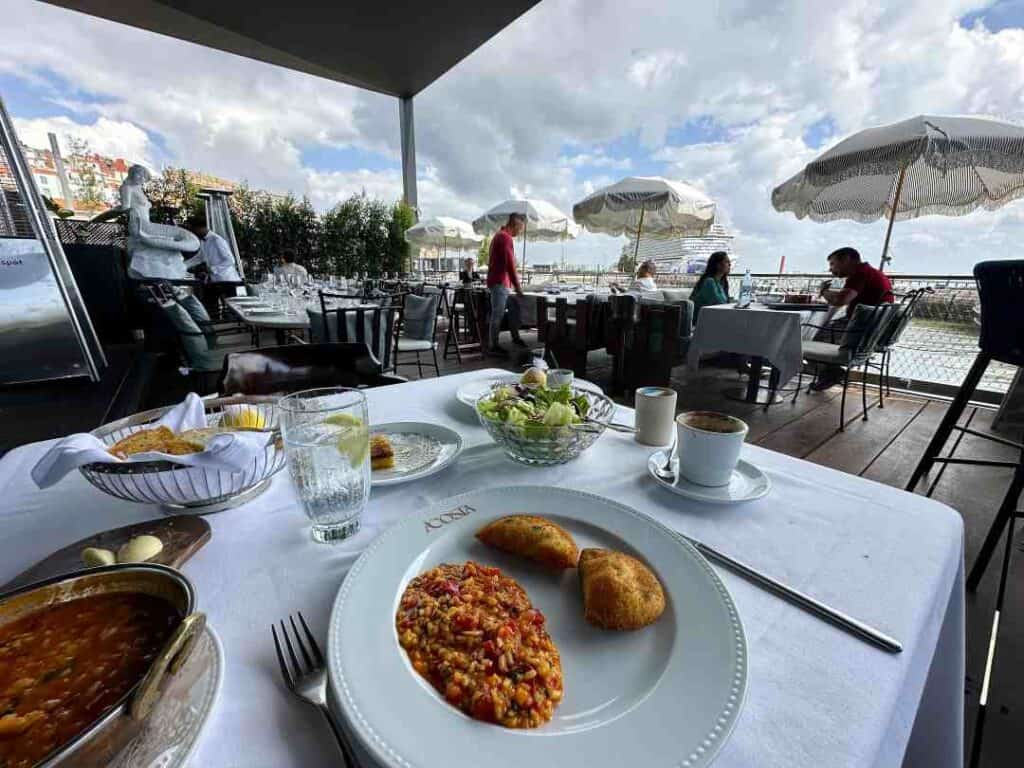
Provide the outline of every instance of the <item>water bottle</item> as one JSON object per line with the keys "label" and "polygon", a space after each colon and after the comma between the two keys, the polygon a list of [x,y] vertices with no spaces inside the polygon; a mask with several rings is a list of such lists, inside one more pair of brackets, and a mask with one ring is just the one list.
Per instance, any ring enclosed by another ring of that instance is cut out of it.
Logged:
{"label": "water bottle", "polygon": [[749,269],[747,269],[742,280],[740,291],[737,303],[737,307],[742,308],[748,307],[752,303],[754,290],[752,277]]}

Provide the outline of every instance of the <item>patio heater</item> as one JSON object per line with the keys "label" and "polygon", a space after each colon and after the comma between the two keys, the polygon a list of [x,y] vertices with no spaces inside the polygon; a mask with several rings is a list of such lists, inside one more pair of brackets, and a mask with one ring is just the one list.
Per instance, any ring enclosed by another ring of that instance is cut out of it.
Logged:
{"label": "patio heater", "polygon": [[210,230],[224,238],[228,243],[234,257],[236,270],[244,282],[245,278],[244,270],[233,228],[228,201],[232,191],[218,188],[204,188],[199,191],[199,196],[204,199],[207,225]]}
{"label": "patio heater", "polygon": [[9,115],[0,98],[0,213],[0,385],[14,383],[83,376],[99,381],[106,359],[60,242],[33,180]]}

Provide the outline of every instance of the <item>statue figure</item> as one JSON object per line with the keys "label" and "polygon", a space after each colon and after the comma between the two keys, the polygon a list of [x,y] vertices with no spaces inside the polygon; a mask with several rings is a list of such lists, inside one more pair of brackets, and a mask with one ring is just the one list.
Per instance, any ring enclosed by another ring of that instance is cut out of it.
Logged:
{"label": "statue figure", "polygon": [[187,230],[179,227],[150,222],[150,204],[142,186],[151,178],[148,169],[138,164],[131,166],[125,179],[120,188],[121,206],[96,217],[91,221],[103,221],[124,213],[128,214],[128,230],[127,249],[129,257],[129,276],[138,279],[161,279],[184,280],[189,279],[181,253],[193,253],[199,250],[200,243],[197,237]]}

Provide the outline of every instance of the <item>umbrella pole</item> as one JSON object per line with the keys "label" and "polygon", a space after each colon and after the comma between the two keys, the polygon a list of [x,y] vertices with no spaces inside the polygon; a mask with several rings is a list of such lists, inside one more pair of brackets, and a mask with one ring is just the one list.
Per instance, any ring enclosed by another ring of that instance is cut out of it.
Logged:
{"label": "umbrella pole", "polygon": [[644,217],[644,208],[641,208],[640,218],[639,219],[636,237],[633,263],[632,265],[634,275],[637,269],[638,256],[638,252],[641,233]]}
{"label": "umbrella pole", "polygon": [[887,263],[892,260],[888,256],[889,245],[895,217],[900,199],[906,168],[906,166],[902,166],[897,180],[894,198],[891,210],[880,263],[880,268],[883,272]]}
{"label": "umbrella pole", "polygon": [[528,220],[524,225],[523,236],[523,270],[525,274],[527,265],[526,254],[526,245],[527,243],[526,232],[528,224]]}

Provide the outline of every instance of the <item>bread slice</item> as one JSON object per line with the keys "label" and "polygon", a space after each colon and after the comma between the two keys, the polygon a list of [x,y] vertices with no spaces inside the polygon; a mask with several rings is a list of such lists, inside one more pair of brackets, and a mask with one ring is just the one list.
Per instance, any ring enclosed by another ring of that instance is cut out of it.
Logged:
{"label": "bread slice", "polygon": [[376,434],[371,436],[370,440],[371,460],[371,469],[374,470],[393,468],[395,463],[395,456],[389,439],[385,435]]}
{"label": "bread slice", "polygon": [[139,430],[123,438],[108,448],[108,452],[120,458],[146,452],[159,452],[172,455],[185,455],[203,451],[203,445],[198,442],[186,439],[176,434],[166,426],[161,426],[154,428]]}

